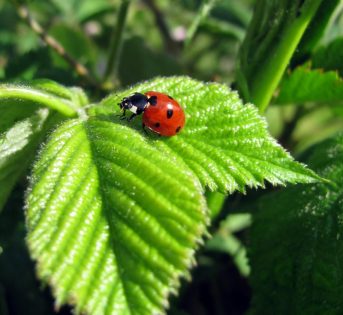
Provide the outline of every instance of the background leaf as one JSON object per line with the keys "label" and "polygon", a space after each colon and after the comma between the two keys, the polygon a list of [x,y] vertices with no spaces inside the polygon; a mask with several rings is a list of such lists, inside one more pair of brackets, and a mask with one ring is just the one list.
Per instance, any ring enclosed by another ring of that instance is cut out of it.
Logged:
{"label": "background leaf", "polygon": [[22,101],[19,103],[22,105],[20,109],[14,107],[13,105],[13,101],[7,100],[1,100],[0,105],[1,118],[0,121],[0,132],[1,134],[5,132],[10,128],[17,122],[33,115],[39,108],[40,107],[35,104],[30,102],[26,102]]}
{"label": "background leaf", "polygon": [[189,171],[177,166],[174,160],[161,154],[157,149],[150,146],[142,136],[131,132],[129,127],[93,119],[87,122],[71,121],[60,127],[53,135],[34,169],[30,193],[27,200],[28,241],[32,257],[38,261],[38,272],[41,278],[49,281],[53,287],[58,305],[67,301],[76,305],[77,310],[92,313],[148,314],[161,313],[166,304],[169,293],[175,292],[180,276],[185,275],[192,261],[193,252],[205,230],[206,206],[198,182]]}
{"label": "background leaf", "polygon": [[48,116],[48,111],[47,109],[41,110],[29,117],[18,122],[12,127],[0,134],[0,211],[5,203],[18,178],[23,172],[31,161],[34,152],[41,135],[44,124]]}
{"label": "background leaf", "polygon": [[325,46],[320,47],[314,54],[312,58],[312,64],[313,68],[321,68],[325,70],[329,70],[338,71],[340,77],[343,77],[343,38],[338,38]]}
{"label": "background leaf", "polygon": [[343,98],[343,82],[336,72],[323,72],[319,70],[311,70],[306,67],[298,67],[296,70],[284,78],[280,87],[280,92],[274,103],[283,104],[313,102],[329,103],[336,102],[342,102]]}
{"label": "background leaf", "polygon": [[252,269],[252,275],[251,280],[254,292],[252,314],[341,314],[343,310],[343,305],[340,292],[343,280],[341,261],[343,257],[343,248],[341,239],[343,230],[342,220],[343,206],[343,135],[341,134],[334,138],[326,141],[309,151],[307,161],[320,175],[333,181],[337,186],[328,186],[320,183],[306,186],[291,187],[270,195],[262,200],[258,212],[254,214],[251,236],[251,247],[250,254]]}
{"label": "background leaf", "polygon": [[245,229],[251,225],[251,214],[245,213],[239,213],[237,214],[231,214],[224,219],[220,224],[220,227],[210,240],[207,242],[205,247],[207,250],[226,253],[231,256],[239,271],[243,276],[248,276],[250,272],[250,266],[248,262],[246,250],[245,245],[233,234],[241,231]]}

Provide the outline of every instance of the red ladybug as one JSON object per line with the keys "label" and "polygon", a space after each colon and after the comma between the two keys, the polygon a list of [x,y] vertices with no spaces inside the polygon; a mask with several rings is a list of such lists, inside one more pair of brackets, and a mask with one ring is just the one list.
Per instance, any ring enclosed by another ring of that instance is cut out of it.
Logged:
{"label": "red ladybug", "polygon": [[127,119],[130,121],[136,116],[143,113],[142,122],[143,120],[143,129],[146,127],[160,135],[165,136],[171,136],[175,135],[184,127],[185,121],[185,115],[183,110],[176,100],[175,100],[170,96],[159,92],[149,91],[143,94],[137,92],[128,97],[123,98],[123,99],[119,105],[123,112],[122,116],[124,119],[126,110],[132,111],[132,115]]}

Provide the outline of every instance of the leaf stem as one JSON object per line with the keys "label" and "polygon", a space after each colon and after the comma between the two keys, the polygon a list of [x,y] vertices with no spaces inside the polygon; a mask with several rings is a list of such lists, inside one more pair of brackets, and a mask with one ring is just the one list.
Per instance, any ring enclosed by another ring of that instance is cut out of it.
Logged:
{"label": "leaf stem", "polygon": [[26,100],[31,101],[43,106],[50,108],[59,112],[65,116],[70,117],[76,117],[78,112],[73,108],[71,102],[69,105],[67,101],[61,101],[58,97],[54,97],[46,93],[26,87],[8,85],[3,83],[0,87],[0,99],[13,99],[13,102],[20,104],[20,100]]}
{"label": "leaf stem", "polygon": [[109,56],[104,76],[103,81],[104,82],[108,81],[111,75],[117,77],[118,66],[122,45],[123,34],[126,21],[129,7],[130,3],[130,0],[122,0],[119,9],[117,17],[117,22],[115,27],[112,32],[112,35],[109,50]]}
{"label": "leaf stem", "polygon": [[293,21],[282,35],[279,42],[276,46],[272,57],[265,64],[258,73],[255,74],[251,85],[250,96],[252,102],[259,107],[260,112],[263,113],[266,109],[272,98],[274,92],[278,85],[289,62],[307,27],[317,10],[322,1],[320,0],[314,0],[309,2],[303,13]]}

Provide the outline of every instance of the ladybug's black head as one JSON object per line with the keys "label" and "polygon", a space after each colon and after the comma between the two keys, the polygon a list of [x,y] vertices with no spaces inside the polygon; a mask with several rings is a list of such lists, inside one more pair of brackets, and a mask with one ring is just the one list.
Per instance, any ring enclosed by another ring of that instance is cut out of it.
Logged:
{"label": "ladybug's black head", "polygon": [[148,105],[148,97],[143,94],[139,93],[134,93],[134,94],[128,97],[123,98],[121,102],[118,104],[122,110],[129,110],[135,114],[139,114],[143,113],[143,112]]}

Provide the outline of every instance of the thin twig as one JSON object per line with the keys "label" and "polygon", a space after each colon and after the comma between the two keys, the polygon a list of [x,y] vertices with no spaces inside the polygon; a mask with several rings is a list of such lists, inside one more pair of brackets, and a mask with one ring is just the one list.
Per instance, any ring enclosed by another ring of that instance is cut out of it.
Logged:
{"label": "thin twig", "polygon": [[128,11],[130,2],[130,0],[122,0],[121,4],[119,8],[116,26],[113,30],[110,44],[109,53],[109,58],[107,63],[106,70],[104,75],[103,82],[107,81],[111,75],[117,76],[118,67],[120,55],[121,53],[123,33],[126,21]]}
{"label": "thin twig", "polygon": [[50,47],[59,55],[76,71],[78,75],[84,78],[87,82],[93,86],[98,86],[98,84],[94,78],[90,74],[87,68],[76,60],[69,54],[66,51],[62,45],[54,38],[46,33],[42,26],[32,17],[27,7],[23,5],[19,5],[16,1],[13,1],[17,8],[18,14],[22,19],[26,21],[26,22],[34,32],[40,36],[44,43]]}

